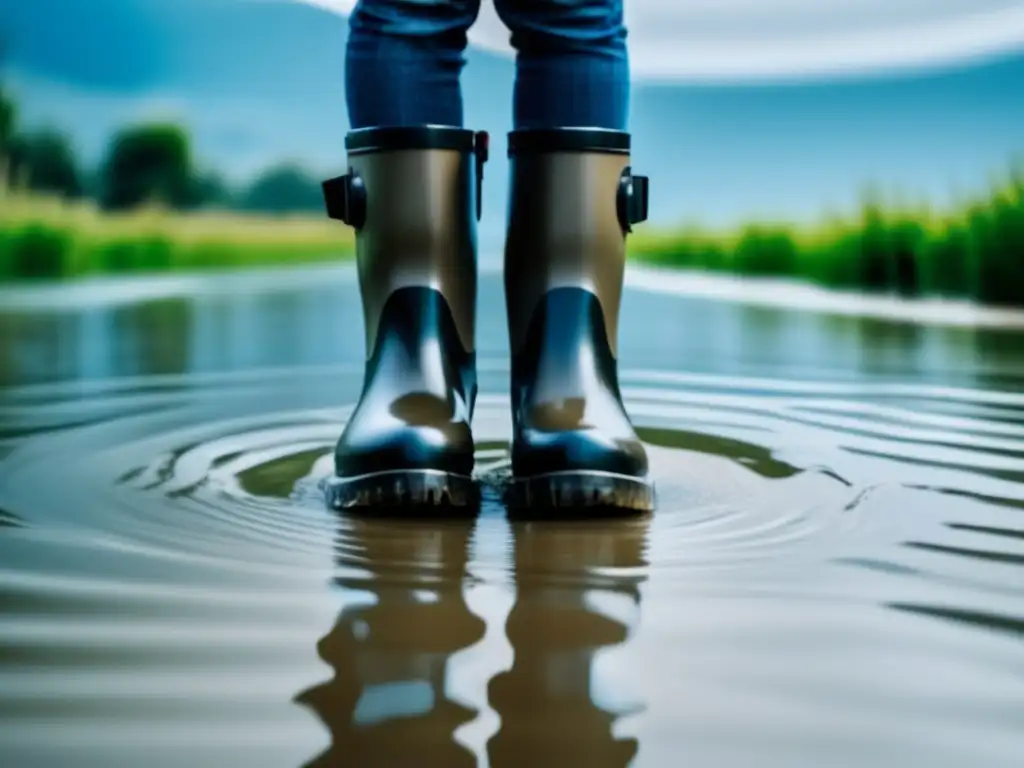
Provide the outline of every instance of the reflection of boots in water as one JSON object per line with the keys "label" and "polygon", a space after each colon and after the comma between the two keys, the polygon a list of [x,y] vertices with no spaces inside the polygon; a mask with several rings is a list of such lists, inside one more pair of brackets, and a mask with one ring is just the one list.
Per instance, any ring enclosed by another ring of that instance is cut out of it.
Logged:
{"label": "reflection of boots in water", "polygon": [[611,731],[615,719],[625,712],[608,711],[611,705],[601,702],[592,667],[596,651],[625,642],[629,627],[589,606],[587,598],[614,595],[625,597],[639,608],[639,584],[645,576],[636,572],[647,565],[644,556],[647,522],[645,518],[608,524],[562,527],[518,525],[514,528],[517,599],[507,621],[506,634],[515,654],[511,670],[491,680],[488,702],[501,718],[500,731],[487,743],[491,768],[545,767],[558,768],[625,768],[637,752],[636,740],[616,740]]}
{"label": "reflection of boots in water", "polygon": [[445,686],[449,656],[478,642],[484,636],[484,622],[467,609],[462,592],[472,524],[461,522],[423,527],[421,523],[352,520],[351,532],[340,542],[340,567],[369,570],[369,574],[338,579],[339,586],[348,590],[372,593],[376,602],[345,608],[331,631],[317,644],[320,657],[336,671],[332,679],[299,695],[297,701],[313,709],[331,733],[331,748],[310,763],[310,767],[347,766],[435,766],[442,768],[477,765],[475,756],[453,740],[453,731],[476,717],[473,711],[447,698]]}
{"label": "reflection of boots in water", "polygon": [[629,165],[630,136],[625,132],[591,129],[516,130],[509,135],[512,181],[505,263],[505,283],[512,354],[513,476],[509,502],[516,507],[608,506],[643,511],[653,509],[654,497],[645,450],[636,435],[620,398],[617,368],[617,326],[624,275],[625,235],[634,223],[646,219],[647,178],[632,175]]}
{"label": "reflection of boots in water", "polygon": [[335,448],[336,476],[330,485],[333,504],[341,508],[371,505],[438,504],[468,505],[476,499],[471,477],[474,447],[469,427],[476,393],[474,338],[476,290],[476,234],[482,165],[486,157],[486,135],[450,127],[366,128],[351,132],[346,140],[350,169],[347,175],[324,183],[329,214],[355,228],[359,282],[364,312],[367,358],[361,398]]}

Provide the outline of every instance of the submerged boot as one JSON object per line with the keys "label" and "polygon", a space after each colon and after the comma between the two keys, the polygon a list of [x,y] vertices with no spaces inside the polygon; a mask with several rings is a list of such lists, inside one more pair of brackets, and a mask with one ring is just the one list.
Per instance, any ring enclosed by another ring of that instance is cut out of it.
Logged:
{"label": "submerged boot", "polygon": [[476,288],[476,223],[480,210],[480,188],[487,149],[487,135],[457,128],[431,126],[416,128],[376,128],[353,131],[346,138],[350,173],[323,183],[329,215],[355,228],[358,275],[364,315],[367,357],[361,397],[335,448],[335,477],[328,482],[331,504],[336,507],[431,505],[469,506],[477,500],[473,480],[474,448],[470,426],[477,391],[474,347]]}
{"label": "submerged boot", "polygon": [[512,361],[511,392],[513,425],[511,507],[523,509],[554,507],[613,508],[638,511],[652,511],[655,499],[645,451],[622,404],[617,375],[617,331],[625,261],[625,237],[633,224],[647,219],[647,178],[631,175],[628,132],[570,128],[550,130],[519,130],[508,135],[511,170],[510,208],[504,267]]}

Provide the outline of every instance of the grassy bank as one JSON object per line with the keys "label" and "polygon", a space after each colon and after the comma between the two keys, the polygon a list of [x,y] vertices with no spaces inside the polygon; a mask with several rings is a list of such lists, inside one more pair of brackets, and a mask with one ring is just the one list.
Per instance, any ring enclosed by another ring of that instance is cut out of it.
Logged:
{"label": "grassy bank", "polygon": [[[830,287],[917,296],[968,298],[988,303],[1024,306],[1024,174],[1018,169],[981,198],[964,204],[958,211],[938,213],[924,208],[906,209],[867,203],[856,216],[809,226],[758,223],[730,232],[714,232],[693,228],[660,231],[644,225],[629,239],[631,257],[654,264],[747,276],[796,278]],[[155,210],[119,215],[104,214],[88,203],[69,205],[46,199],[10,196],[0,199],[0,280],[63,277],[100,273],[185,270],[281,264],[335,259],[352,250],[351,230],[324,217],[275,218],[223,213],[178,214]]]}
{"label": "grassy bank", "polygon": [[709,232],[694,228],[665,232],[640,229],[630,241],[631,256],[653,264],[762,277],[793,277],[829,287],[915,296],[966,298],[994,304],[1024,305],[1024,175],[1019,168],[980,199],[968,202],[958,211],[937,213],[926,208],[902,209],[867,202],[856,217],[803,227],[780,224],[751,225],[734,232]]}
{"label": "grassy bank", "polygon": [[281,218],[253,217],[228,212],[183,214],[153,209],[117,215],[104,214],[89,202],[68,204],[54,199],[9,194],[0,198],[0,280],[77,277],[92,274],[176,271],[241,267],[337,259],[339,255],[351,252],[352,240],[349,229],[324,217]]}

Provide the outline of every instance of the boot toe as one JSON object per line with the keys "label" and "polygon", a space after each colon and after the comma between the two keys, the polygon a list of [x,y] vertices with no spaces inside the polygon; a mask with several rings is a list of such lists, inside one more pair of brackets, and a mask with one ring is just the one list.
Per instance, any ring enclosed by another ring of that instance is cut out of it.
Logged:
{"label": "boot toe", "polygon": [[641,442],[634,438],[612,438],[595,429],[570,430],[555,432],[545,432],[527,429],[522,432],[513,449],[513,474],[518,478],[534,477],[539,475],[570,472],[589,473],[605,473],[639,479],[646,477],[648,469],[646,452]]}
{"label": "boot toe", "polygon": [[378,473],[403,471],[434,472],[468,476],[472,473],[474,460],[473,442],[469,425],[463,422],[452,422],[441,427],[404,425],[375,431],[369,434],[347,434],[342,436],[335,449],[335,469],[338,477],[349,478]]}

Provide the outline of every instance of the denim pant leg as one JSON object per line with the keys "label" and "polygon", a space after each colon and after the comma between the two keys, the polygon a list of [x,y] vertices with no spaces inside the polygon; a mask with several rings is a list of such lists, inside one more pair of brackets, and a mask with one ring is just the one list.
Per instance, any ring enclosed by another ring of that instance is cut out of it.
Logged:
{"label": "denim pant leg", "polygon": [[346,99],[351,129],[380,126],[412,126],[430,124],[463,126],[463,107],[459,79],[465,61],[466,33],[478,15],[480,0],[359,0],[350,18],[345,69]]}
{"label": "denim pant leg", "polygon": [[518,53],[513,106],[515,128],[591,127],[626,131],[629,105],[629,70],[622,0],[494,0],[497,12],[511,32],[511,43]]}

